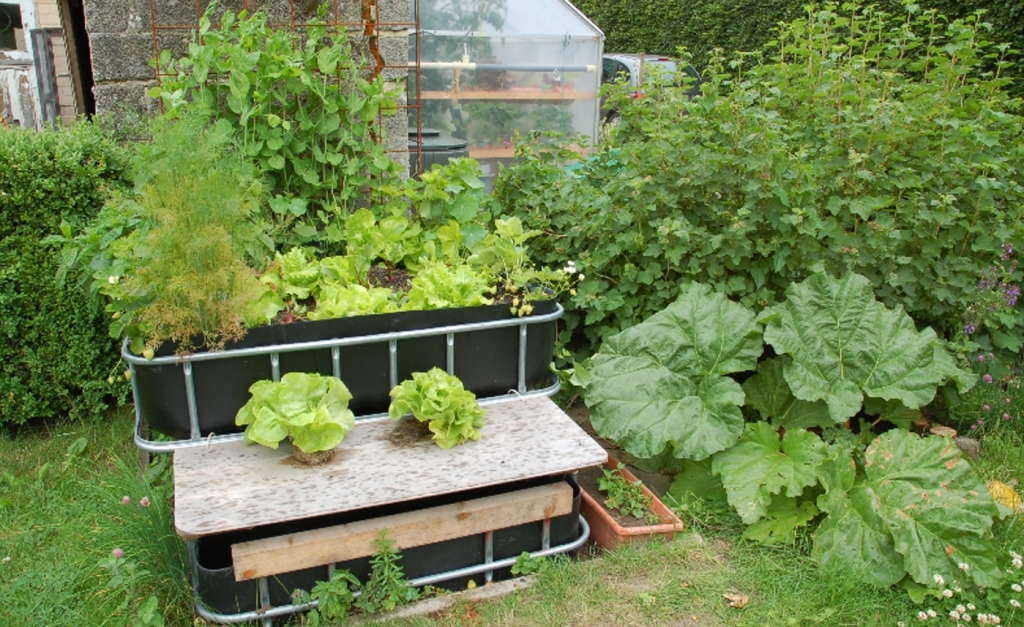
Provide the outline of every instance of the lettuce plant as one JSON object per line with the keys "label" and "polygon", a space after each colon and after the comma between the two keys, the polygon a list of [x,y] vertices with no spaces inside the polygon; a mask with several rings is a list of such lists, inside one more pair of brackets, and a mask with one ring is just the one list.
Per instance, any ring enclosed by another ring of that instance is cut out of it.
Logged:
{"label": "lettuce plant", "polygon": [[331,450],[341,443],[346,433],[355,426],[355,416],[348,406],[352,396],[342,381],[336,378],[315,374],[293,372],[285,374],[280,381],[258,381],[250,387],[251,399],[238,411],[235,423],[240,426],[246,426],[245,440],[275,449],[284,438],[290,438],[297,448],[306,453]]}
{"label": "lettuce plant", "polygon": [[[728,501],[747,525],[745,536],[768,544],[793,539],[797,529],[817,520],[813,553],[822,566],[837,567],[872,585],[929,585],[936,574],[991,586],[1000,580],[990,533],[997,510],[986,489],[949,438],[921,438],[906,429],[942,385],[954,384],[963,392],[973,385],[977,376],[960,370],[931,328],[918,331],[901,307],[889,308],[876,300],[867,279],[853,273],[837,279],[822,272],[787,288],[786,300],[759,315],[702,284],[683,285],[679,299],[653,317],[608,339],[592,362],[591,379],[585,392],[595,431],[620,443],[631,455],[690,470],[679,474],[671,491],[686,494],[697,464],[718,478]],[[766,340],[776,354],[758,363]],[[876,436],[871,429],[884,422],[895,427]],[[731,375],[753,371],[741,385]]]}
{"label": "lettuce plant", "polygon": [[411,413],[418,421],[427,423],[435,441],[441,448],[448,449],[470,440],[479,440],[481,435],[478,429],[484,425],[484,412],[476,401],[473,393],[464,389],[460,380],[436,367],[424,373],[412,373],[412,378],[395,387],[389,394],[393,399],[389,408],[391,418],[397,420]]}

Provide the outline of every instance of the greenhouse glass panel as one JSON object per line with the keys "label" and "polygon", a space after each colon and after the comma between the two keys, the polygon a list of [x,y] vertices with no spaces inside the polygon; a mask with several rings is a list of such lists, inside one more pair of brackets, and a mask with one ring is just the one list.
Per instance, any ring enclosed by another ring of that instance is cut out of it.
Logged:
{"label": "greenhouse glass panel", "polygon": [[563,0],[418,0],[419,40],[418,51],[414,32],[410,41],[411,62],[421,69],[420,94],[413,89],[410,98],[421,105],[421,127],[439,130],[442,134],[467,140],[470,155],[487,165],[513,156],[515,137],[534,131],[555,131],[582,135],[584,145],[592,145],[598,129],[600,72],[604,37],[601,31],[571,4]]}

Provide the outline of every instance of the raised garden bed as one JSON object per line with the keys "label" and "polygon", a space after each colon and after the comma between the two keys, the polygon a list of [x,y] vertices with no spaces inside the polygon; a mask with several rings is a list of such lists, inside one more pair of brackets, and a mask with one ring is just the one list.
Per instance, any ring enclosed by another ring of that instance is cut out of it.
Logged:
{"label": "raised garden bed", "polygon": [[238,433],[233,417],[249,398],[248,388],[258,380],[277,379],[286,372],[306,372],[338,376],[355,395],[350,405],[358,417],[376,416],[387,411],[390,390],[413,372],[440,367],[458,376],[479,399],[531,393],[550,395],[559,389],[548,372],[554,350],[555,323],[564,310],[555,301],[540,301],[531,316],[513,317],[507,305],[371,315],[320,321],[309,321],[251,329],[241,341],[229,345],[224,351],[175,355],[173,346],[149,361],[124,349],[123,356],[134,371],[133,389],[139,426],[135,440],[140,447],[155,451],[172,450],[176,443],[152,442],[140,435],[142,424],[181,443],[194,442],[209,436]]}

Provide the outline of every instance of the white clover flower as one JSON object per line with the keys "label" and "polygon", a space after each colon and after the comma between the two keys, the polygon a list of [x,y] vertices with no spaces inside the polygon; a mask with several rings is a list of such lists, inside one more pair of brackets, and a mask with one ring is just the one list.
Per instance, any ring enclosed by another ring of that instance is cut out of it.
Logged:
{"label": "white clover flower", "polygon": [[961,614],[963,614],[967,612],[967,610],[965,606],[961,604],[956,606],[956,611]]}
{"label": "white clover flower", "polygon": [[987,625],[989,624],[988,620],[988,615],[986,614],[978,614],[977,617],[977,622],[981,625]]}
{"label": "white clover flower", "polygon": [[941,574],[935,574],[933,578],[936,585],[939,586],[943,586],[945,585],[945,581]]}
{"label": "white clover flower", "polygon": [[963,614],[961,620],[968,623],[971,622],[972,619],[970,614]]}
{"label": "white clover flower", "polygon": [[927,609],[927,614],[929,618],[933,618],[937,617],[937,615],[936,611],[932,609]]}
{"label": "white clover flower", "polygon": [[1019,560],[1024,559],[1024,557],[1020,554],[1013,551],[1010,551],[1010,553],[1011,559],[1015,560]]}
{"label": "white clover flower", "polygon": [[905,627],[905,623],[902,621],[898,621],[897,626],[898,627]]}
{"label": "white clover flower", "polygon": [[974,611],[976,608],[975,604],[969,603],[966,605],[968,611]]}
{"label": "white clover flower", "polygon": [[1015,592],[1020,592],[1024,591],[1024,588],[1019,584],[1015,583],[1011,585],[1011,589]]}
{"label": "white clover flower", "polygon": [[113,275],[108,277],[108,283],[112,285],[117,284],[119,281],[119,276],[115,275]]}
{"label": "white clover flower", "polygon": [[1016,599],[1011,599],[1009,603],[1012,607],[1016,608],[1020,608],[1021,606],[1021,602]]}
{"label": "white clover flower", "polygon": [[924,611],[919,611],[917,615],[918,620],[921,621],[926,621],[928,618],[928,614]]}
{"label": "white clover flower", "polygon": [[959,562],[958,567],[961,571],[967,572],[970,568],[969,564],[965,563],[960,563]]}
{"label": "white clover flower", "polygon": [[961,616],[960,612],[959,612],[954,609],[949,614],[950,618],[955,621],[959,620]]}
{"label": "white clover flower", "polygon": [[1024,568],[1024,560],[1023,560],[1019,558],[1015,558],[1012,562],[1012,567],[1018,570]]}
{"label": "white clover flower", "polygon": [[941,593],[943,597],[948,598],[952,598],[954,594],[952,590],[948,589],[944,589]]}
{"label": "white clover flower", "polygon": [[578,278],[579,278],[580,282],[581,281],[585,279],[585,275],[582,273],[580,273]]}

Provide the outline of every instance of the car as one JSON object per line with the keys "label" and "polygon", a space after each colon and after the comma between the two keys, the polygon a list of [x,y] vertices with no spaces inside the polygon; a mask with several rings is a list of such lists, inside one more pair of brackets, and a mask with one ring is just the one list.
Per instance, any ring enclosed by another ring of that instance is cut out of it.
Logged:
{"label": "car", "polygon": [[[620,78],[626,81],[631,90],[634,99],[642,96],[641,85],[646,76],[659,72],[667,76],[674,76],[679,70],[679,63],[672,57],[657,55],[646,55],[642,53],[610,53],[603,55],[602,63],[601,84],[603,85],[617,82]],[[686,92],[690,99],[700,94],[700,75],[692,65],[688,65],[682,70],[696,81]],[[605,105],[606,96],[602,95],[601,102],[603,122],[616,124],[619,117],[618,111]]]}

